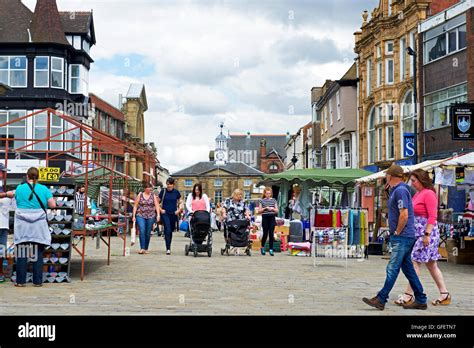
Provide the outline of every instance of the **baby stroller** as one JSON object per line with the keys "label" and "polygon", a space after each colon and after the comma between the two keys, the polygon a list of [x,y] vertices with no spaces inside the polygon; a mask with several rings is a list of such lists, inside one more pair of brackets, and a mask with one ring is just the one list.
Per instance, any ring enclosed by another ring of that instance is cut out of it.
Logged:
{"label": "baby stroller", "polygon": [[245,254],[251,257],[251,248],[252,242],[249,238],[249,228],[250,224],[248,220],[243,219],[241,220],[234,220],[226,223],[226,229],[224,235],[226,242],[225,248],[221,249],[221,255],[225,255],[223,254],[229,255],[230,249],[235,248],[245,248]]}
{"label": "baby stroller", "polygon": [[[190,244],[185,246],[185,255],[187,256],[191,251],[196,258],[199,253],[203,253],[207,252],[209,258],[212,254],[212,234],[210,217],[210,213],[206,211],[196,211],[192,216],[190,226],[189,225],[190,231]],[[204,244],[205,240],[207,242]]]}

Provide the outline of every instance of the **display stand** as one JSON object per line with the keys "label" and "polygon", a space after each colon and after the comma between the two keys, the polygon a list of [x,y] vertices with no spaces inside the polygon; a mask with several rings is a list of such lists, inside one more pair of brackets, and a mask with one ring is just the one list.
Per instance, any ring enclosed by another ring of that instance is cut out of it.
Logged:
{"label": "display stand", "polygon": [[[321,265],[318,261],[324,258],[335,260],[341,260],[344,262],[344,266],[347,267],[348,251],[347,238],[348,228],[344,227],[336,228],[327,227],[319,228],[317,227],[313,229],[312,237],[311,254],[313,261],[313,266],[315,267]],[[332,239],[330,236],[332,230]]]}
{"label": "display stand", "polygon": [[[73,239],[72,226],[72,220],[74,209],[74,197],[75,185],[73,180],[62,179],[58,182],[39,182],[48,187],[56,200],[57,208],[53,209],[47,209],[47,213],[48,223],[51,234],[51,245],[44,250],[42,257],[43,259],[43,282],[55,283],[70,282],[70,272],[72,237]],[[32,265],[29,261],[28,267],[27,282],[32,282],[31,269]],[[14,276],[16,276],[16,261],[15,266]]]}

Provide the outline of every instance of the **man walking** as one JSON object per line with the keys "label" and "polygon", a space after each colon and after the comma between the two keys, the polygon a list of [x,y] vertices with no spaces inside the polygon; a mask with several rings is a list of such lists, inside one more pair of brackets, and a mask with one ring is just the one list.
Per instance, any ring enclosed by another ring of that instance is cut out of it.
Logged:
{"label": "man walking", "polygon": [[415,298],[415,302],[402,306],[406,309],[427,309],[427,297],[423,292],[423,288],[414,268],[411,258],[412,249],[415,243],[415,232],[413,207],[409,187],[403,181],[403,169],[399,166],[393,165],[386,171],[386,183],[393,189],[389,196],[388,207],[388,211],[390,235],[390,239],[392,247],[391,257],[386,270],[386,278],[384,286],[376,296],[370,299],[362,298],[365,303],[380,310],[384,309],[390,293],[397,279],[400,269],[407,278],[414,292]]}

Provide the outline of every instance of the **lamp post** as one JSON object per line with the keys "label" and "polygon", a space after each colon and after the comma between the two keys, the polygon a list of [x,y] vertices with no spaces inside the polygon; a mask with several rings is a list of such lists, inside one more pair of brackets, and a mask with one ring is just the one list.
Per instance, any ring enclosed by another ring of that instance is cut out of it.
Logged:
{"label": "lamp post", "polygon": [[[414,153],[414,164],[418,163],[418,147],[417,143],[418,131],[418,126],[417,103],[417,52],[413,49],[411,47],[407,47],[407,51],[408,55],[412,56],[413,62],[413,80],[414,78],[413,87],[413,101],[414,107],[413,105],[414,111],[414,148],[415,146]],[[415,46],[416,48],[416,44],[414,44]]]}
{"label": "lamp post", "polygon": [[294,152],[293,156],[291,160],[291,162],[293,163],[294,171],[296,168],[296,164],[298,161],[297,157],[296,156],[296,136],[293,137]]}

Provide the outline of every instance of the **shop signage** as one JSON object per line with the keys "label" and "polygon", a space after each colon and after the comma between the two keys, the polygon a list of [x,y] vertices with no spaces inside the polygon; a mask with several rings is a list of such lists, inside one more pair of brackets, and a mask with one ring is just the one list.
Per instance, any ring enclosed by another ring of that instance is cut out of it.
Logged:
{"label": "shop signage", "polygon": [[413,133],[404,133],[403,147],[403,151],[404,157],[413,157],[415,154],[415,134]]}
{"label": "shop signage", "polygon": [[39,181],[48,182],[58,182],[60,177],[60,168],[52,167],[40,167],[39,170]]}
{"label": "shop signage", "polygon": [[452,140],[474,140],[474,104],[462,104],[460,105],[451,106],[450,110],[452,129]]}
{"label": "shop signage", "polygon": [[[19,159],[9,159],[7,163],[7,168],[9,169],[8,173],[11,174],[26,174],[29,168],[34,167],[38,168],[45,165],[46,161],[44,160]],[[5,164],[5,160],[1,160],[0,163]]]}

